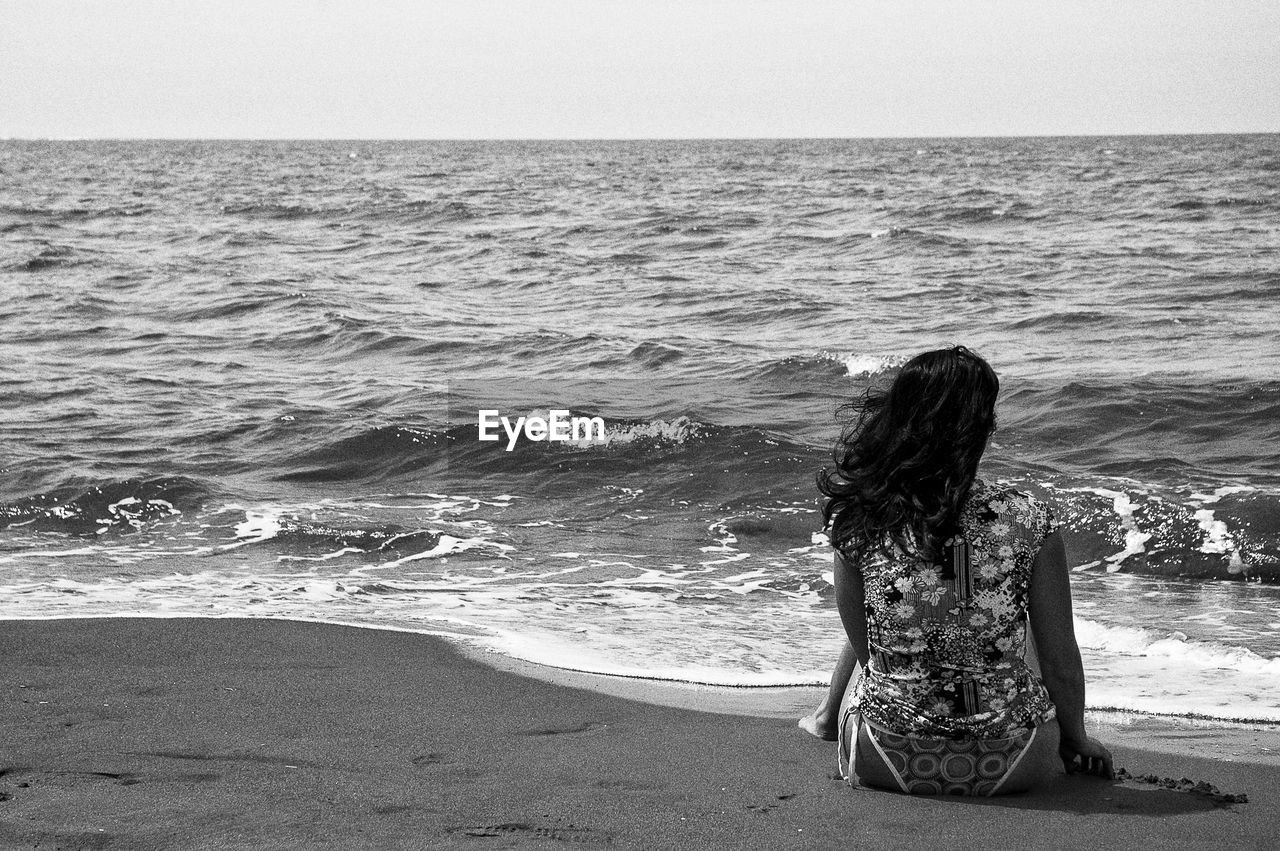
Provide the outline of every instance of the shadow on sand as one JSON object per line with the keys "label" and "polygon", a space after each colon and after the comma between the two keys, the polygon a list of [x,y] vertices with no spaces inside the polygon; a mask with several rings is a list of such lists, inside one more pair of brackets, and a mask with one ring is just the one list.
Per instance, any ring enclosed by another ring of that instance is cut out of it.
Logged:
{"label": "shadow on sand", "polygon": [[935,801],[963,806],[983,806],[1023,810],[1056,811],[1078,814],[1092,814],[1164,816],[1212,811],[1216,809],[1234,810],[1239,804],[1227,802],[1208,794],[1185,790],[1169,789],[1134,780],[1108,781],[1091,777],[1061,775],[1029,792],[985,798],[953,796],[936,796]]}

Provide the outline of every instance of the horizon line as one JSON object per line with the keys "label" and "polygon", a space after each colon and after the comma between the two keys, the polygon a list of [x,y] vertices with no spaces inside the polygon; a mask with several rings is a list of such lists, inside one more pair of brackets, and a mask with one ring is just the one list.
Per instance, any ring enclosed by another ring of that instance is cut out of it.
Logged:
{"label": "horizon line", "polygon": [[208,142],[212,141],[243,142],[631,142],[851,141],[991,139],[1121,138],[1280,135],[1280,130],[1198,130],[1194,131],[1160,132],[1136,131],[1057,133],[1022,133],[893,135],[739,136],[419,136],[188,136],[14,136],[0,137],[3,142]]}

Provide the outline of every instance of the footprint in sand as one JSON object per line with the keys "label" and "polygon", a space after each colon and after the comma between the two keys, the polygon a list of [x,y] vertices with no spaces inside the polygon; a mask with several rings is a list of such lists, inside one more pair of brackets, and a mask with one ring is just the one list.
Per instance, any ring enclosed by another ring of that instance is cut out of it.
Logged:
{"label": "footprint in sand", "polygon": [[457,828],[451,832],[465,836],[479,838],[490,838],[503,836],[548,839],[563,842],[586,843],[605,843],[609,841],[608,834],[587,828],[567,827],[548,827],[519,823],[505,823],[501,824],[472,826]]}
{"label": "footprint in sand", "polygon": [[528,736],[549,736],[575,734],[593,732],[605,729],[607,725],[600,722],[585,722],[579,725],[567,726],[552,726],[520,731],[517,735]]}
{"label": "footprint in sand", "polygon": [[[69,781],[73,782],[77,778],[99,778],[112,781],[125,786],[139,783],[143,780],[139,775],[127,772],[59,770],[45,771],[23,767],[19,769],[8,769],[0,770],[0,776],[14,783],[12,788],[24,789],[30,788],[32,783],[43,781],[45,785],[64,786]],[[1,800],[7,800],[11,795],[5,793]],[[30,778],[18,781],[19,776]]]}
{"label": "footprint in sand", "polygon": [[413,765],[417,766],[438,765],[447,763],[451,761],[445,753],[432,752],[413,757],[411,761]]}

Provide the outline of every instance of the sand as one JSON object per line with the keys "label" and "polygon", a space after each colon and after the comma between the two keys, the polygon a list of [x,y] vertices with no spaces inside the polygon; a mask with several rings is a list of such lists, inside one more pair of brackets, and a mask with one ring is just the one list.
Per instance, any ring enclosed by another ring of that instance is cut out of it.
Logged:
{"label": "sand", "polygon": [[[1232,804],[1202,794],[1064,775],[1037,792],[997,799],[917,798],[850,787],[834,778],[834,748],[796,730],[793,716],[817,697],[817,691],[765,693],[745,690],[650,688],[645,683],[541,672],[554,681],[482,663],[429,636],[322,624],[240,619],[1,620],[0,847],[49,849],[362,848],[1023,848],[1028,847],[1271,848],[1280,825],[1277,730],[1170,724],[1154,720],[1114,719],[1100,730],[1129,772],[1208,781],[1224,792],[1248,794],[1249,802]],[[639,693],[668,705],[628,699]]]}

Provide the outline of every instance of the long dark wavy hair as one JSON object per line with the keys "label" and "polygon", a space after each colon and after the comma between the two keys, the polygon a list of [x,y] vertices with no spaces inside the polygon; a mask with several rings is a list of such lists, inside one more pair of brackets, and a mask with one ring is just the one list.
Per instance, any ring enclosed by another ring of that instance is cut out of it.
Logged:
{"label": "long dark wavy hair", "polygon": [[999,387],[998,377],[986,361],[963,346],[921,353],[906,363],[888,387],[871,387],[861,401],[850,404],[857,417],[843,432],[833,452],[834,465],[818,474],[818,489],[826,498],[822,512],[833,546],[841,547],[856,560],[875,549],[890,554],[893,549],[936,563],[943,555],[946,540],[956,532],[958,517],[975,478],[977,467],[995,425],[994,407]]}

